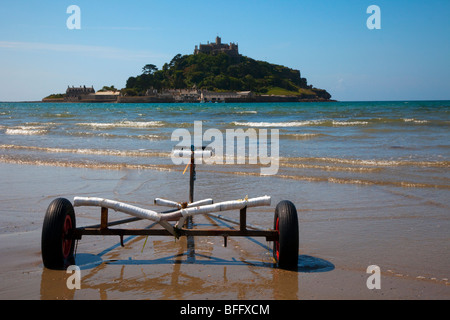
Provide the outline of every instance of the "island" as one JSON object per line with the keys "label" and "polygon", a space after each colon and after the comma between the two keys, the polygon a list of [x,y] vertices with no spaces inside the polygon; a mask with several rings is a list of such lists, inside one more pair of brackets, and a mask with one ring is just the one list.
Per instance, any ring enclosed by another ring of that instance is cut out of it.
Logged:
{"label": "island", "polygon": [[253,59],[239,53],[238,44],[232,43],[224,44],[219,36],[211,43],[196,45],[193,54],[184,55],[176,54],[169,63],[165,63],[160,70],[153,64],[146,64],[142,69],[142,73],[128,78],[125,88],[117,89],[112,86],[105,86],[100,90],[96,92],[92,86],[68,87],[65,94],[53,94],[43,99],[44,102],[115,102],[119,103],[188,102],[290,102],[333,101],[330,94],[325,90],[308,85],[306,78],[302,78],[300,71],[283,66]]}

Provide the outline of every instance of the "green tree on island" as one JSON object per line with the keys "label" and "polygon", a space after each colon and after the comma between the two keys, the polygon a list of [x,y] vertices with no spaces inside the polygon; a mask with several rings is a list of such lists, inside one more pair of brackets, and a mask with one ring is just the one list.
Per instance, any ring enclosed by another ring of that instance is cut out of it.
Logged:
{"label": "green tree on island", "polygon": [[142,70],[143,74],[150,74],[150,75],[159,70],[158,69],[154,64],[148,64],[144,66]]}
{"label": "green tree on island", "polygon": [[114,92],[118,91],[118,89],[114,87],[114,85],[110,86],[103,86],[103,88],[97,91],[100,92],[112,91]]}

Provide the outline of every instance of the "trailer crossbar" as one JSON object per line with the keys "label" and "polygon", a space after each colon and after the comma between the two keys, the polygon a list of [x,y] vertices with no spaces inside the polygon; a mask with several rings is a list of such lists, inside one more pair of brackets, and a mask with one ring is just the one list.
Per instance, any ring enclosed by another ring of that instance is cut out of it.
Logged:
{"label": "trailer crossbar", "polygon": [[[278,232],[273,230],[262,231],[258,230],[244,230],[222,229],[183,229],[185,228],[176,230],[178,236],[208,236],[239,237],[265,237],[267,241],[278,241]],[[110,235],[115,236],[169,236],[173,235],[166,229],[130,229],[108,228],[103,229],[97,228],[77,228],[72,232],[72,237],[79,240],[83,235],[96,236],[106,236]]]}

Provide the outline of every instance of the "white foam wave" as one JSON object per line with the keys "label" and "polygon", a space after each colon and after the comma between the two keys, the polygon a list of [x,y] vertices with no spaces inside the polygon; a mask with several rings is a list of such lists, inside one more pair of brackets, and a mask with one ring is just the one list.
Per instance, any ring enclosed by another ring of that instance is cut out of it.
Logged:
{"label": "white foam wave", "polygon": [[164,139],[164,138],[158,135],[153,134],[150,134],[146,135],[141,135],[137,136],[137,138],[145,140],[159,140]]}
{"label": "white foam wave", "polygon": [[426,123],[428,123],[428,120],[420,120],[412,118],[406,118],[402,120],[405,122],[411,122],[419,124]]}
{"label": "white foam wave", "polygon": [[319,124],[323,122],[322,120],[309,120],[305,121],[301,121],[281,122],[233,122],[231,123],[235,125],[238,126],[261,127],[295,127],[312,125]]}
{"label": "white foam wave", "polygon": [[145,128],[158,127],[163,126],[163,122],[161,121],[149,121],[145,122],[135,121],[120,121],[122,122],[110,123],[77,123],[78,126],[87,126],[97,128]]}
{"label": "white foam wave", "polygon": [[349,126],[366,125],[369,123],[366,121],[348,121],[326,120],[305,120],[303,121],[276,122],[233,122],[233,124],[237,126],[260,127],[292,127],[315,126],[331,126],[329,125],[338,126]]}
{"label": "white foam wave", "polygon": [[366,125],[369,123],[366,121],[332,121],[332,124],[335,126],[347,126],[362,125]]}
{"label": "white foam wave", "polygon": [[234,113],[241,114],[257,114],[258,112],[254,110],[251,110],[247,111],[238,111]]}
{"label": "white foam wave", "polygon": [[58,153],[68,153],[88,155],[105,155],[109,156],[130,157],[163,157],[165,158],[170,156],[170,153],[166,152],[161,152],[141,150],[124,150],[102,149],[67,148],[49,147],[26,146],[20,145],[12,145],[0,144],[0,149],[13,150],[25,150],[37,152]]}
{"label": "white foam wave", "polygon": [[5,134],[10,135],[40,135],[45,134],[49,131],[44,127],[38,126],[16,126],[18,127],[13,127],[5,129]]}
{"label": "white foam wave", "polygon": [[317,137],[321,137],[326,136],[325,134],[317,133],[303,133],[299,134],[286,134],[285,136],[288,138],[294,139],[301,140],[311,139]]}

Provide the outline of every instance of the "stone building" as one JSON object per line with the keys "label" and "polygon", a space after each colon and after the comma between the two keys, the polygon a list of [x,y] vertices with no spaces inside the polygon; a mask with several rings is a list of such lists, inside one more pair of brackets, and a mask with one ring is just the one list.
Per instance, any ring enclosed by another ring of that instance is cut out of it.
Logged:
{"label": "stone building", "polygon": [[233,92],[214,92],[206,90],[202,91],[201,90],[200,101],[201,102],[242,102],[249,101],[253,100],[254,96],[252,92],[251,91]]}
{"label": "stone building", "polygon": [[203,44],[199,44],[199,46],[195,46],[194,54],[203,53],[207,54],[214,55],[221,53],[224,53],[230,56],[235,58],[239,58],[238,44],[233,43],[227,44],[225,44],[221,42],[221,38],[217,35],[215,42],[216,43],[211,43]]}
{"label": "stone building", "polygon": [[80,86],[80,87],[69,86],[66,91],[66,94],[64,98],[64,102],[81,102],[79,103],[88,102],[109,102],[113,103],[117,101],[121,91],[101,91],[95,92],[93,87]]}
{"label": "stone building", "polygon": [[81,100],[81,97],[86,96],[90,94],[95,94],[95,91],[93,87],[94,86],[90,87],[83,86],[77,87],[71,86],[73,87],[68,86],[67,91],[66,89],[65,101],[77,101]]}

